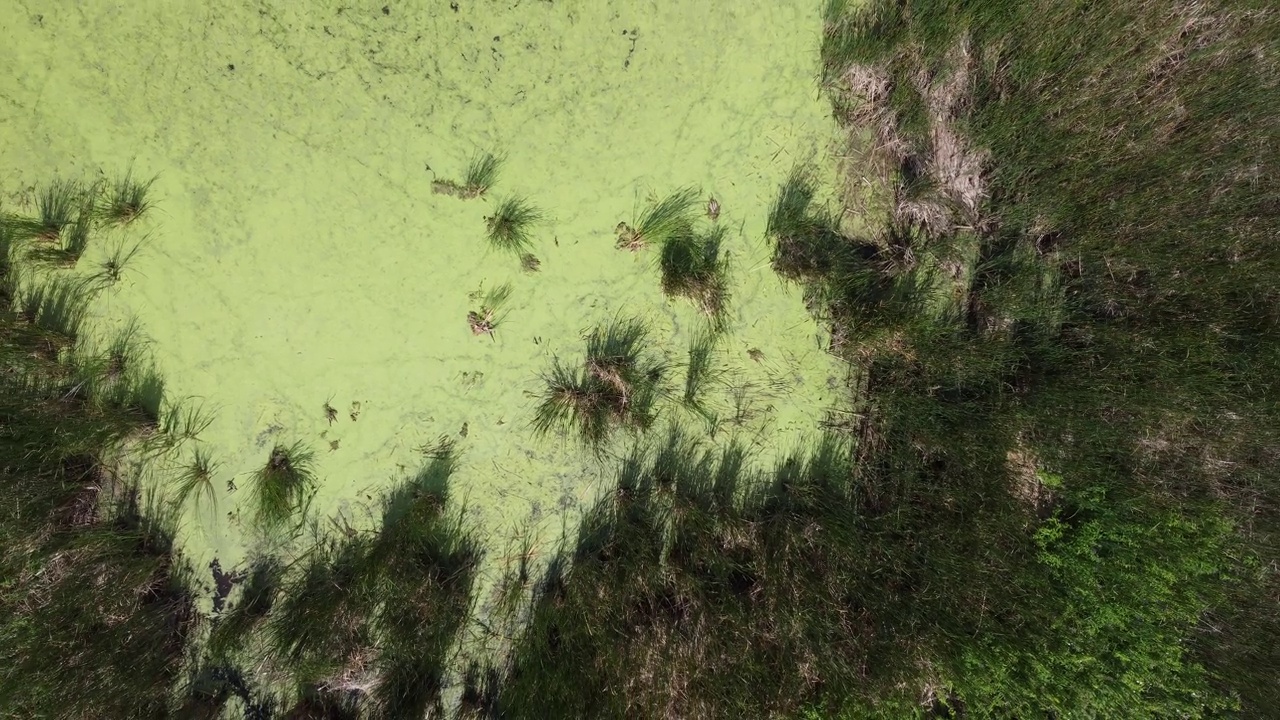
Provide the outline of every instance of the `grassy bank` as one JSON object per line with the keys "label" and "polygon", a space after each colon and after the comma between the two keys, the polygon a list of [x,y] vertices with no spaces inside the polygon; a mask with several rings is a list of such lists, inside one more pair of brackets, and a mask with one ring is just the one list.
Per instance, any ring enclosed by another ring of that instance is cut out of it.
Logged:
{"label": "grassy bank", "polygon": [[[135,465],[121,460],[126,448],[140,458],[162,451],[174,442],[162,426],[153,392],[155,382],[138,355],[125,352],[126,342],[109,342],[98,349],[82,336],[83,307],[102,286],[61,274],[17,277],[24,256],[44,261],[60,241],[48,234],[89,220],[69,220],[60,228],[56,203],[71,185],[53,184],[41,204],[42,219],[22,223],[11,217],[0,218],[0,283],[6,303],[0,310],[0,538],[5,548],[0,561],[0,708],[6,716],[52,718],[114,717],[167,718],[173,689],[180,681],[187,641],[196,628],[196,614],[187,582],[190,570],[173,549],[174,515],[139,483]],[[84,195],[62,204],[82,209]]]}
{"label": "grassy bank", "polygon": [[871,198],[852,192],[842,213],[815,205],[817,174],[799,167],[781,190],[768,218],[777,272],[805,285],[811,307],[832,329],[833,349],[859,369],[860,406],[829,418],[836,440],[761,477],[742,474],[734,456],[707,456],[679,435],[624,462],[616,494],[604,499],[531,597],[528,628],[518,637],[504,684],[482,704],[498,717],[566,716],[1065,717],[1265,717],[1276,704],[1276,368],[1275,270],[1277,94],[1274,11],[1246,2],[1104,6],[1082,3],[874,3],[860,10],[835,1],[828,6],[823,70],[836,112],[851,130],[851,188],[874,186]]}
{"label": "grassy bank", "polygon": [[[841,350],[865,368],[867,402],[858,424],[863,468],[891,486],[913,481],[928,496],[979,492],[965,472],[984,475],[988,491],[1020,497],[1047,586],[1011,567],[980,601],[1008,613],[994,630],[925,655],[957,705],[981,715],[1063,714],[1198,715],[1236,704],[1246,716],[1264,715],[1275,705],[1276,625],[1276,551],[1276,301],[1277,141],[1280,137],[1275,47],[1280,18],[1263,4],[1143,2],[1118,7],[1069,2],[1006,3],[875,2],[860,11],[829,3],[823,64],[839,115],[871,134],[863,157],[880,170],[882,224],[866,236],[829,241],[822,265],[803,277],[843,341]],[[887,300],[869,303],[867,288],[908,288]],[[983,585],[980,574],[945,584],[948,593]],[[797,214],[830,231],[840,225],[808,208]],[[775,234],[783,262],[793,236]]]}

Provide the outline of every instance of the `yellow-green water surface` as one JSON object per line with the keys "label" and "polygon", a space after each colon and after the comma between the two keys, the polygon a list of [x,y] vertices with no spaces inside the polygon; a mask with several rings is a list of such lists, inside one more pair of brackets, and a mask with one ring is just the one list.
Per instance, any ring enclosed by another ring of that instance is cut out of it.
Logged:
{"label": "yellow-green water surface", "polygon": [[[819,22],[815,0],[654,2],[434,0],[430,2],[141,2],[0,0],[0,181],[9,207],[30,202],[30,188],[54,177],[112,176],[131,166],[156,180],[157,209],[132,236],[151,233],[124,280],[98,303],[102,328],[133,315],[147,332],[170,399],[200,398],[217,416],[200,440],[220,463],[216,509],[186,510],[182,546],[197,565],[216,555],[235,566],[257,542],[243,507],[250,473],[264,463],[274,442],[306,441],[316,452],[322,485],[312,509],[325,526],[335,517],[359,526],[379,493],[421,464],[418,448],[444,434],[456,438],[463,455],[452,489],[494,549],[525,523],[549,543],[610,475],[611,462],[595,459],[567,438],[536,439],[528,430],[540,378],[553,356],[579,358],[585,329],[615,316],[635,314],[650,321],[657,347],[677,365],[701,317],[690,305],[661,295],[655,249],[633,254],[615,249],[613,227],[655,195],[693,184],[720,201],[732,267],[731,325],[716,357],[724,373],[711,398],[722,420],[716,441],[736,436],[754,445],[762,465],[818,433],[824,409],[841,402],[842,370],[823,352],[827,342],[798,295],[771,272],[763,229],[769,201],[795,161],[824,158],[836,130],[813,83]],[[540,272],[524,273],[516,259],[487,249],[483,217],[507,194],[525,195],[549,216],[534,232]],[[432,180],[461,177],[468,158],[479,149],[505,153],[508,159],[490,196],[467,201],[432,193]],[[507,281],[514,287],[509,316],[494,338],[472,335],[466,320],[472,293]],[[116,238],[103,237],[81,264],[92,265]],[[664,416],[706,428],[697,418],[673,405]],[[339,413],[331,426],[322,409],[327,400]]]}

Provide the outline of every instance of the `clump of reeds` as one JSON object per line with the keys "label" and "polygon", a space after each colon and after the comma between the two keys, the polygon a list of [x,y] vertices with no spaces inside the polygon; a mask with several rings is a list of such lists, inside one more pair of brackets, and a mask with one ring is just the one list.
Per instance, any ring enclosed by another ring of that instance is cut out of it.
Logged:
{"label": "clump of reeds", "polygon": [[28,285],[20,291],[17,305],[18,313],[24,320],[59,339],[59,346],[68,346],[75,343],[87,316],[88,305],[94,290],[83,280],[56,274],[37,285]]}
{"label": "clump of reeds", "polygon": [[527,527],[520,531],[515,541],[509,541],[503,559],[504,566],[502,575],[496,587],[491,613],[496,622],[505,624],[510,628],[518,619],[518,612],[526,591],[529,587],[535,550],[535,539],[531,529]]}
{"label": "clump of reeds", "polygon": [[254,518],[259,527],[268,530],[276,529],[286,522],[294,513],[302,509],[315,483],[313,468],[314,453],[300,441],[290,445],[278,444],[274,446],[265,465],[254,473]]}
{"label": "clump of reeds", "polygon": [[804,166],[795,166],[782,186],[770,209],[765,232],[774,241],[773,268],[781,275],[791,278],[812,278],[830,268],[833,255],[837,254],[841,239],[836,228],[836,221],[826,213],[810,209],[816,193],[816,181],[812,169]]}
{"label": "clump of reeds", "polygon": [[481,664],[473,660],[469,662],[463,676],[463,687],[456,716],[460,720],[489,720],[502,717],[499,700],[501,684],[501,675],[497,667],[490,663]]}
{"label": "clump of reeds", "polygon": [[440,708],[443,680],[454,642],[470,611],[470,594],[480,553],[478,544],[463,529],[461,513],[447,511],[448,480],[457,462],[453,442],[447,441],[428,447],[429,460],[421,470],[383,498],[381,528],[372,534],[354,533],[321,541],[305,558],[302,570],[287,581],[267,623],[267,641],[282,669],[299,687],[323,687],[358,703],[375,717],[421,717]]}
{"label": "clump of reeds", "polygon": [[66,228],[74,222],[87,194],[85,189],[78,182],[58,179],[50,182],[36,194],[36,217],[31,219],[16,220],[15,225],[23,234],[38,241],[57,242]]}
{"label": "clump of reeds", "polygon": [[104,286],[112,286],[120,281],[126,268],[139,251],[141,247],[141,242],[126,243],[122,241],[116,244],[107,254],[98,266],[98,270],[93,277],[98,284]]}
{"label": "clump of reeds", "polygon": [[726,231],[723,226],[717,226],[705,234],[683,232],[667,237],[662,244],[660,259],[663,292],[670,296],[681,296],[689,299],[718,326],[723,322],[727,292],[727,263],[721,252],[721,245]]}
{"label": "clump of reeds", "polygon": [[214,485],[214,477],[218,464],[203,447],[197,446],[194,450],[191,460],[183,466],[177,478],[177,485],[173,503],[178,507],[184,506],[189,499],[193,500],[197,508],[207,504],[212,507],[216,502],[216,493]]}
{"label": "clump of reeds", "polygon": [[491,245],[497,249],[521,255],[525,254],[530,244],[530,227],[543,219],[542,213],[525,199],[518,197],[508,197],[499,202],[492,215],[485,218],[488,239]]}
{"label": "clump of reeds", "polygon": [[621,221],[615,229],[617,236],[616,247],[636,252],[654,243],[661,243],[674,236],[691,232],[698,202],[699,194],[697,188],[687,187],[676,191],[646,208],[634,221],[634,226]]}
{"label": "clump of reeds", "polygon": [[127,225],[135,221],[151,209],[150,189],[156,178],[154,177],[144,181],[135,179],[131,169],[125,175],[108,185],[98,205],[97,214],[105,224]]}
{"label": "clump of reeds", "polygon": [[489,290],[483,296],[478,310],[468,312],[468,323],[474,335],[487,335],[491,337],[502,321],[505,315],[504,307],[511,294],[511,286],[507,282]]}
{"label": "clump of reeds", "polygon": [[688,407],[705,414],[702,396],[707,384],[715,379],[718,374],[713,367],[713,361],[716,336],[709,332],[700,332],[691,339],[687,353],[686,374],[682,402]]}
{"label": "clump of reeds", "polygon": [[457,463],[453,443],[437,444],[430,460],[421,471],[385,499],[382,529],[375,542],[374,558],[384,573],[380,594],[383,601],[373,620],[381,638],[377,667],[379,681],[369,699],[381,717],[420,717],[441,711],[441,691],[452,647],[471,610],[470,598],[481,554],[478,543],[463,527],[464,512],[447,511],[448,480]]}
{"label": "clump of reeds", "polygon": [[265,632],[271,651],[300,688],[331,678],[337,679],[345,669],[359,670],[373,643],[370,624],[374,608],[378,601],[378,568],[371,562],[367,540],[359,537],[322,539],[309,550],[296,574],[287,580],[271,610]]}
{"label": "clump of reeds", "polygon": [[653,405],[659,395],[666,368],[664,364],[646,354],[647,327],[637,319],[617,320],[593,330],[587,337],[586,357],[580,367],[569,366],[557,359],[544,379],[547,386],[533,422],[534,431],[546,433],[559,428],[575,430],[583,441],[598,448],[616,427],[643,429],[653,422]]}
{"label": "clump of reeds", "polygon": [[81,200],[80,208],[70,223],[60,229],[56,236],[48,242],[42,242],[31,248],[30,256],[33,260],[60,266],[70,267],[75,265],[88,246],[93,225],[93,213],[92,196],[88,196]]}
{"label": "clump of reeds", "polygon": [[99,405],[121,410],[133,411],[135,418],[151,429],[157,424],[159,403],[163,395],[163,381],[153,367],[148,367],[143,358],[148,342],[135,318],[130,319],[101,347],[76,359],[77,387],[86,391],[86,396]]}
{"label": "clump of reeds", "polygon": [[499,170],[505,160],[505,156],[484,152],[475,154],[470,160],[461,184],[451,180],[438,180],[433,183],[433,191],[438,194],[446,194],[465,199],[481,197],[492,188],[496,181]]}

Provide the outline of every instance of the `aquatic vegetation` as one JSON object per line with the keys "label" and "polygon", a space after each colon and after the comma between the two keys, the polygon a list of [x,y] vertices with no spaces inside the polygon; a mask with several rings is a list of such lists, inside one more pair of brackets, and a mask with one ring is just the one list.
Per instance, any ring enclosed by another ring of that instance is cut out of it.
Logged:
{"label": "aquatic vegetation", "polygon": [[447,194],[466,199],[481,197],[495,184],[499,170],[505,161],[505,156],[481,151],[472,156],[461,184],[450,180],[438,180],[433,183],[433,192],[440,194]]}
{"label": "aquatic vegetation", "polygon": [[843,243],[838,231],[836,220],[824,212],[812,210],[811,206],[816,193],[816,179],[811,168],[799,165],[791,171],[770,208],[765,233],[774,241],[773,267],[779,274],[792,279],[812,277],[829,269],[839,253]]}
{"label": "aquatic vegetation", "polygon": [[530,227],[543,219],[542,213],[522,197],[508,197],[499,202],[492,215],[485,218],[488,239],[491,245],[497,249],[523,255],[530,244]]}
{"label": "aquatic vegetation", "polygon": [[128,225],[147,213],[151,208],[150,190],[157,177],[142,181],[135,179],[131,169],[124,176],[107,185],[97,208],[97,215],[104,224]]}
{"label": "aquatic vegetation", "polygon": [[695,334],[688,347],[685,380],[682,402],[689,408],[702,411],[703,407],[701,396],[707,384],[719,376],[713,366],[713,356],[717,337],[708,331]]}
{"label": "aquatic vegetation", "polygon": [[670,296],[682,296],[689,299],[718,326],[723,323],[727,293],[727,263],[721,253],[721,245],[726,232],[724,226],[717,226],[708,233],[700,235],[691,232],[672,235],[663,240],[660,256],[663,292]]}
{"label": "aquatic vegetation", "polygon": [[54,242],[59,240],[64,230],[75,221],[87,191],[77,182],[59,179],[50,182],[38,191],[35,202],[36,206],[36,215],[35,219],[14,220],[13,225],[21,234],[39,241]]}
{"label": "aquatic vegetation", "polygon": [[487,661],[483,666],[472,659],[468,664],[463,676],[463,688],[456,716],[459,720],[486,720],[503,717],[500,709],[499,698],[501,683],[501,675],[497,667]]}
{"label": "aquatic vegetation", "polygon": [[634,221],[634,226],[621,221],[616,228],[617,248],[638,251],[653,243],[661,243],[673,236],[691,232],[693,226],[694,210],[698,202],[699,192],[696,188],[686,187],[677,190],[646,208]]}
{"label": "aquatic vegetation", "polygon": [[129,407],[134,396],[134,388],[140,357],[146,346],[147,342],[136,319],[132,318],[112,335],[105,345],[90,352],[79,353],[74,364],[78,386],[84,389],[93,401],[119,408]]}
{"label": "aquatic vegetation", "polygon": [[39,243],[30,249],[29,257],[35,261],[70,267],[75,265],[88,246],[93,225],[93,215],[92,198],[83,201],[80,209],[73,220],[58,233],[57,237],[49,243]]}
{"label": "aquatic vegetation", "polygon": [[469,311],[467,320],[473,334],[478,335],[487,335],[492,336],[505,317],[504,307],[510,297],[512,288],[508,282],[489,289],[482,297],[480,309],[476,311]]}
{"label": "aquatic vegetation", "polygon": [[35,285],[28,285],[21,289],[18,300],[18,311],[20,316],[29,323],[57,336],[68,346],[78,339],[87,315],[88,305],[93,293],[92,287],[82,279],[59,275],[54,275]]}
{"label": "aquatic vegetation", "polygon": [[538,272],[540,269],[541,262],[535,255],[526,252],[520,256],[522,269],[528,272]]}
{"label": "aquatic vegetation", "polygon": [[661,392],[661,384],[666,371],[664,363],[650,356],[644,349],[648,328],[638,319],[619,319],[591,331],[587,338],[586,356],[580,367],[572,367],[555,358],[550,371],[542,378],[547,385],[531,425],[536,433],[545,434],[558,429],[573,429],[587,445],[599,448],[615,428],[645,429],[654,421],[653,406]]}
{"label": "aquatic vegetation", "polygon": [[371,693],[370,702],[383,717],[419,717],[440,709],[441,692],[452,648],[471,611],[471,595],[481,554],[478,542],[463,526],[464,508],[451,512],[446,507],[449,477],[457,463],[452,443],[437,447],[433,458],[414,476],[387,497],[384,503],[383,522],[372,556],[383,569],[382,604],[373,618],[380,638],[377,687]]}
{"label": "aquatic vegetation", "polygon": [[196,508],[206,504],[211,507],[216,503],[216,491],[214,485],[214,475],[219,464],[211,458],[207,450],[200,446],[196,446],[190,461],[183,466],[177,477],[177,485],[174,497],[174,504],[181,508],[190,499],[194,500]]}
{"label": "aquatic vegetation", "polygon": [[16,298],[21,283],[18,269],[14,264],[15,256],[16,232],[6,218],[0,215],[0,310],[7,311],[11,309]]}
{"label": "aquatic vegetation", "polygon": [[103,286],[110,286],[119,282],[132,259],[137,255],[142,245],[142,241],[127,243],[120,241],[108,253],[99,266],[98,272],[93,276],[96,282]]}
{"label": "aquatic vegetation", "polygon": [[463,182],[465,188],[476,196],[480,196],[493,187],[500,167],[505,161],[505,156],[485,152],[474,155],[468,165]]}
{"label": "aquatic vegetation", "polygon": [[254,520],[260,528],[270,531],[279,528],[295,513],[302,509],[316,481],[313,470],[314,453],[300,441],[290,445],[274,445],[265,465],[254,473],[253,498]]}
{"label": "aquatic vegetation", "polygon": [[502,623],[510,626],[517,621],[519,608],[532,579],[531,575],[536,543],[532,528],[526,527],[520,531],[515,539],[509,541],[503,557],[503,566],[502,575],[497,585],[491,613],[496,623]]}
{"label": "aquatic vegetation", "polygon": [[361,670],[373,642],[370,620],[379,599],[377,595],[378,569],[370,562],[367,543],[362,537],[324,538],[308,551],[297,572],[286,580],[268,616],[265,628],[266,641],[275,659],[301,688],[339,677],[350,670],[349,681]]}
{"label": "aquatic vegetation", "polygon": [[[383,497],[382,527],[370,536],[352,531],[341,537],[323,539],[302,559],[303,567],[285,583],[274,606],[261,608],[255,617],[267,616],[266,635],[273,663],[300,687],[323,687],[340,693],[377,717],[420,717],[439,708],[443,680],[457,636],[470,612],[470,594],[480,553],[478,545],[462,527],[462,513],[447,510],[448,480],[457,462],[452,441],[433,445],[430,458],[420,471]],[[252,624],[240,621],[237,634],[243,635]]]}
{"label": "aquatic vegetation", "polygon": [[160,426],[162,433],[170,438],[174,445],[185,442],[198,440],[199,436],[212,424],[215,415],[197,398],[188,398],[177,401],[165,403]]}

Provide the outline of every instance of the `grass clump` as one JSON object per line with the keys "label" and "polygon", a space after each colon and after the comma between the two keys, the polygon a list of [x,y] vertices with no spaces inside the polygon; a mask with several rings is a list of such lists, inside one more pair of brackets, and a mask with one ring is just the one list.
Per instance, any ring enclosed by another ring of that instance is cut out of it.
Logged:
{"label": "grass clump", "polygon": [[47,338],[64,348],[72,346],[79,338],[87,316],[88,304],[92,298],[93,289],[85,280],[59,275],[55,275],[35,284],[29,284],[20,291],[17,308],[19,316],[30,325],[44,332]]}
{"label": "grass clump", "polygon": [[505,156],[486,152],[474,154],[469,162],[462,183],[449,180],[438,180],[433,183],[433,191],[438,194],[446,194],[465,199],[481,197],[495,184],[499,170],[505,161]]}
{"label": "grass clump", "polygon": [[31,249],[30,256],[34,260],[62,267],[74,267],[89,245],[90,235],[93,228],[92,197],[81,201],[81,207],[71,222],[62,228],[55,238],[48,243],[40,243]]}
{"label": "grass clump", "polygon": [[488,335],[492,338],[494,333],[505,317],[504,308],[510,297],[512,289],[510,283],[504,283],[493,288],[483,294],[479,310],[468,312],[468,323],[474,335]]}
{"label": "grass clump", "polygon": [[556,359],[544,380],[547,385],[533,422],[534,431],[543,434],[559,429],[572,430],[587,444],[599,448],[615,428],[645,429],[653,423],[654,403],[658,399],[666,369],[664,364],[648,355],[645,349],[647,326],[637,319],[619,319],[591,331],[587,338],[586,356],[579,367],[570,366]]}
{"label": "grass clump", "polygon": [[715,369],[713,365],[716,337],[713,333],[702,332],[695,335],[691,340],[688,348],[684,388],[681,400],[689,408],[705,413],[702,397],[707,385],[718,377],[719,373]]}
{"label": "grass clump", "polygon": [[766,234],[772,239],[774,246],[772,264],[776,272],[791,279],[812,278],[830,269],[835,261],[841,257],[843,248],[848,242],[837,232],[835,219],[825,212],[813,209],[812,205],[816,192],[816,180],[812,168],[799,165],[792,170],[771,206],[766,225]]}
{"label": "grass clump", "polygon": [[727,297],[727,263],[721,252],[721,247],[726,231],[723,226],[717,226],[705,234],[683,233],[670,236],[662,243],[660,258],[663,292],[670,296],[681,296],[689,299],[719,327],[723,322]]}
{"label": "grass clump", "polygon": [[678,190],[652,204],[639,214],[632,226],[621,221],[616,228],[617,248],[636,252],[653,243],[662,243],[674,236],[691,233],[699,196],[697,188],[687,187]]}
{"label": "grass clump", "polygon": [[104,224],[122,226],[129,225],[152,209],[150,190],[156,177],[143,181],[135,179],[131,169],[122,177],[107,185],[96,209],[97,215]]}
{"label": "grass clump", "polygon": [[174,498],[174,504],[179,507],[184,506],[188,500],[193,500],[197,508],[205,504],[211,507],[216,503],[216,491],[214,485],[214,478],[218,465],[204,448],[197,446],[194,450],[191,460],[182,467],[177,478],[177,485]]}
{"label": "grass clump", "polygon": [[254,473],[254,520],[259,527],[269,531],[277,529],[303,508],[316,482],[312,467],[315,454],[300,441],[290,445],[277,444],[272,450],[265,465]]}
{"label": "grass clump", "polygon": [[525,199],[517,197],[509,197],[499,202],[492,215],[485,218],[488,241],[493,248],[519,255],[525,254],[531,243],[530,236],[530,227],[543,219],[542,213]]}
{"label": "grass clump", "polygon": [[59,179],[50,182],[37,192],[35,203],[36,207],[36,218],[17,221],[16,225],[26,236],[36,240],[53,243],[59,241],[65,229],[75,222],[86,196],[86,190],[78,182]]}
{"label": "grass clump", "polygon": [[104,287],[111,287],[118,283],[131,262],[141,249],[141,242],[127,243],[121,241],[114,246],[100,263],[97,271],[93,276],[95,282]]}

